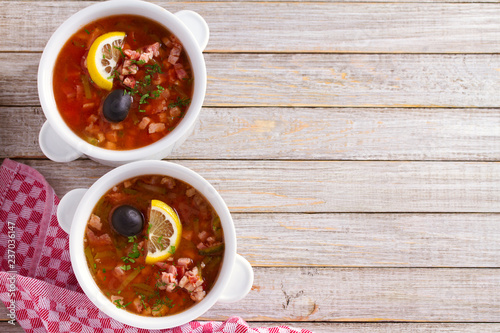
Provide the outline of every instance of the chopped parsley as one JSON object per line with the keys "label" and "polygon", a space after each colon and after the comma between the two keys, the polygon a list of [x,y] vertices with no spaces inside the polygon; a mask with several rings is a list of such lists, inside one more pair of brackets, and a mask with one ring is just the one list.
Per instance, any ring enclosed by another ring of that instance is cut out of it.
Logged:
{"label": "chopped parsley", "polygon": [[183,99],[179,97],[178,96],[176,102],[173,102],[168,105],[170,106],[168,107],[173,108],[177,106],[181,107],[186,106],[190,104],[191,100],[192,99],[188,98]]}
{"label": "chopped parsley", "polygon": [[149,98],[150,97],[149,93],[145,93],[147,94],[142,95],[140,99],[139,104],[145,104],[146,102],[145,100]]}
{"label": "chopped parsley", "polygon": [[127,271],[131,269],[131,266],[129,265],[125,265],[118,267],[125,271]]}
{"label": "chopped parsley", "polygon": [[121,47],[115,46],[113,44],[113,48],[114,48],[120,51],[120,52],[123,58],[124,57],[125,59],[125,55]]}
{"label": "chopped parsley", "polygon": [[132,303],[133,302],[126,303],[128,304],[123,304],[123,300],[122,299],[118,299],[114,301],[115,304],[117,308],[124,308],[128,306],[128,305]]}
{"label": "chopped parsley", "polygon": [[161,306],[165,305],[170,308],[173,308],[175,304],[171,304],[173,303],[173,300],[169,299],[166,295],[164,298],[159,298],[154,302],[156,303],[152,306],[152,310],[154,311],[158,311],[163,307]]}

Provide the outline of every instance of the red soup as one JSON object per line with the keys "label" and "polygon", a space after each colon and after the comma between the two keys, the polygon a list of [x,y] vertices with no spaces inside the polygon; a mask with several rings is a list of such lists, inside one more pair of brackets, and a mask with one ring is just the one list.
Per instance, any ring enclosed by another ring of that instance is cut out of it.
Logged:
{"label": "red soup", "polygon": [[[178,313],[201,301],[211,289],[216,280],[221,266],[224,249],[224,237],[219,217],[208,201],[195,189],[180,180],[158,175],[146,175],[127,180],[115,186],[102,197],[95,207],[87,225],[84,241],[84,250],[89,269],[96,283],[104,294],[119,308],[146,316],[165,316]],[[164,207],[167,215],[172,213],[180,224],[174,228],[170,227],[161,231],[157,226],[158,221],[162,221],[154,211],[156,207]],[[151,263],[151,253],[164,253],[163,259],[157,256]],[[178,230],[178,241],[167,241],[175,237]]]}
{"label": "red soup", "polygon": [[67,124],[78,136],[92,144],[103,148],[115,150],[127,150],[142,147],[157,141],[170,133],[181,121],[191,101],[194,83],[194,78],[190,62],[179,40],[163,26],[144,17],[131,15],[121,15],[99,19],[83,27],[68,40],[62,49],[56,61],[53,79],[53,87],[56,103],[62,117]]}

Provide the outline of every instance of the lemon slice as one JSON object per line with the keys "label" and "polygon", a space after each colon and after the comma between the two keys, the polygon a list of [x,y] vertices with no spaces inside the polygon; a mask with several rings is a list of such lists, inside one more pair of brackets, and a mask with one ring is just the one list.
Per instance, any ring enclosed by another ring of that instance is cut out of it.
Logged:
{"label": "lemon slice", "polygon": [[147,255],[144,261],[148,264],[153,264],[160,261],[164,261],[174,253],[180,241],[182,233],[182,226],[179,218],[177,214],[170,206],[163,202],[158,200],[152,200],[149,217],[148,235],[149,239],[147,247]]}
{"label": "lemon slice", "polygon": [[125,36],[125,32],[109,32],[97,38],[93,43],[90,48],[87,59],[87,67],[91,78],[99,87],[107,90],[111,90],[113,86],[112,72],[116,65],[120,57],[121,53],[120,49],[123,44]]}

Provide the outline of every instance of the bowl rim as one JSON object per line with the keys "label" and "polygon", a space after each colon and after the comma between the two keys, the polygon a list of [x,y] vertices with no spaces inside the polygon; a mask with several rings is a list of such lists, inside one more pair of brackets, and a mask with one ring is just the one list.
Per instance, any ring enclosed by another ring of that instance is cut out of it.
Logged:
{"label": "bowl rim", "polygon": [[[166,9],[155,4],[138,0],[112,0],[104,2],[93,4],[75,13],[63,22],[52,34],[43,51],[39,64],[37,76],[37,86],[39,98],[44,114],[54,130],[72,147],[85,155],[101,160],[115,162],[143,159],[153,156],[182,140],[186,134],[191,130],[200,113],[206,93],[207,78],[206,67],[202,52],[195,38],[189,29],[177,16]],[[190,105],[183,118],[172,132],[155,142],[143,147],[127,150],[111,150],[95,146],[87,142],[71,130],[61,116],[54,99],[53,86],[53,71],[55,63],[62,47],[76,31],[85,25],[101,18],[121,14],[143,16],[160,24],[173,33],[181,42],[191,64],[195,79],[194,81],[193,94]]]}
{"label": "bowl rim", "polygon": [[[215,304],[229,282],[235,261],[237,244],[234,224],[228,208],[221,196],[209,182],[196,172],[188,168],[172,162],[147,160],[128,163],[112,170],[101,177],[86,191],[76,209],[71,226],[69,241],[71,263],[78,281],[84,292],[95,305],[103,312],[109,316],[125,324],[146,329],[159,329],[179,326],[199,317]],[[147,317],[134,314],[125,310],[116,308],[97,286],[88,268],[84,252],[84,234],[90,214],[98,201],[107,191],[120,182],[137,176],[150,174],[161,174],[181,180],[196,188],[208,200],[219,215],[224,233],[225,250],[222,265],[217,279],[211,289],[203,300],[182,312],[170,316],[158,317]]]}

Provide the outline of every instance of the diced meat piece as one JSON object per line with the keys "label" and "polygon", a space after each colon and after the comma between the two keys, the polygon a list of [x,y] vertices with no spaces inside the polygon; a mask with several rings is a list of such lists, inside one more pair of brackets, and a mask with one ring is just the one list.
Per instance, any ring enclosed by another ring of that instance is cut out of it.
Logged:
{"label": "diced meat piece", "polygon": [[118,278],[120,278],[124,276],[125,274],[124,270],[119,266],[116,266],[113,270],[113,275]]}
{"label": "diced meat piece", "polygon": [[138,61],[146,63],[151,59],[152,59],[152,53],[141,53],[141,54]]}
{"label": "diced meat piece", "polygon": [[176,64],[179,58],[179,56],[177,56],[169,55],[168,60],[168,62],[174,65]]}
{"label": "diced meat piece", "polygon": [[146,63],[154,57],[159,55],[159,51],[160,45],[158,42],[155,43],[145,47],[143,52],[141,54],[138,61]]}
{"label": "diced meat piece", "polygon": [[207,231],[204,230],[198,234],[199,239],[203,242],[207,239],[209,235]]}
{"label": "diced meat piece", "polygon": [[97,115],[93,114],[91,115],[90,115],[88,119],[89,123],[92,123],[98,120],[98,119]]}
{"label": "diced meat piece", "polygon": [[91,245],[96,246],[110,245],[112,244],[112,240],[108,234],[106,233],[98,237],[95,234],[91,229],[87,228],[86,232],[88,240]]}
{"label": "diced meat piece", "polygon": [[133,309],[138,313],[142,313],[142,312],[144,308],[142,300],[141,302],[141,297],[139,294],[139,296],[135,298],[132,302]]}
{"label": "diced meat piece", "polygon": [[110,296],[112,302],[116,304],[115,300],[116,301],[120,301],[122,302],[124,298],[121,296],[112,295],[111,298]]}
{"label": "diced meat piece", "polygon": [[170,96],[170,91],[167,89],[166,89],[162,91],[161,95],[165,100],[169,100],[168,99]]}
{"label": "diced meat piece", "polygon": [[132,182],[129,180],[125,180],[123,184],[124,184],[124,188],[130,188],[128,187],[132,186]]}
{"label": "diced meat piece", "polygon": [[174,106],[176,107],[171,108],[169,112],[172,117],[176,117],[180,116],[181,112],[180,108],[178,106]]}
{"label": "diced meat piece", "polygon": [[163,123],[167,122],[168,118],[167,114],[166,112],[162,112],[157,114],[159,121]]}
{"label": "diced meat piece", "polygon": [[161,39],[164,45],[168,47],[170,47],[172,43],[169,39],[168,37],[162,37]]}
{"label": "diced meat piece", "polygon": [[182,237],[187,240],[190,240],[191,241],[193,237],[194,232],[192,231],[194,230],[185,230],[183,229],[182,233]]}
{"label": "diced meat piece", "polygon": [[74,99],[76,96],[76,92],[71,88],[73,87],[68,86],[65,86],[61,87],[61,89],[66,96],[67,99],[70,100]]}
{"label": "diced meat piece", "polygon": [[168,269],[171,265],[168,264],[164,262],[156,262],[155,265],[159,267],[161,269],[168,270]]}
{"label": "diced meat piece", "polygon": [[[202,290],[203,292],[203,286],[202,288],[203,281],[198,273],[198,269],[195,265],[191,270],[186,272],[186,273],[179,282],[179,286],[182,288],[186,289],[188,292],[192,292],[196,290],[201,292]],[[203,295],[202,299],[205,296]]]}
{"label": "diced meat piece", "polygon": [[124,53],[129,59],[134,60],[138,60],[140,56],[140,53],[134,50],[128,49],[123,50]]}
{"label": "diced meat piece", "polygon": [[186,266],[178,266],[176,267],[178,274],[177,276],[179,277],[180,276],[184,276],[184,275],[186,271]]}
{"label": "diced meat piece", "polygon": [[184,275],[179,282],[179,286],[182,288],[185,288],[189,281],[188,277],[185,275]]}
{"label": "diced meat piece", "polygon": [[77,99],[81,99],[82,98],[84,94],[84,90],[83,86],[79,85],[76,85],[76,95]]}
{"label": "diced meat piece", "polygon": [[152,313],[152,311],[150,307],[146,307],[142,313],[141,314],[145,316],[150,316]]}
{"label": "diced meat piece", "polygon": [[126,76],[123,80],[123,84],[128,87],[133,88],[135,87],[136,83],[136,79],[130,76]]}
{"label": "diced meat piece", "polygon": [[86,128],[85,126],[85,131],[89,133],[95,134],[96,133],[100,130],[98,126],[95,126],[95,123],[90,123]]}
{"label": "diced meat piece", "polygon": [[190,265],[192,263],[192,259],[188,258],[180,258],[177,260],[177,264],[180,266],[182,266],[186,267]]}
{"label": "diced meat piece", "polygon": [[206,203],[205,199],[200,195],[195,195],[193,199],[193,202],[200,208],[201,208],[205,207]]}
{"label": "diced meat piece", "polygon": [[202,242],[200,242],[197,246],[198,250],[201,250],[206,248],[207,246]]}
{"label": "diced meat piece", "polygon": [[105,136],[102,132],[98,132],[100,133],[97,133],[97,138],[99,142],[104,142],[105,140]]}
{"label": "diced meat piece", "polygon": [[94,109],[95,103],[91,102],[90,103],[86,103],[82,105],[82,110],[84,111],[88,111],[92,109],[93,107]]}
{"label": "diced meat piece", "polygon": [[139,121],[138,128],[142,130],[146,128],[151,121],[152,120],[148,117],[144,117],[140,122]]}
{"label": "diced meat piece", "polygon": [[111,123],[110,126],[111,129],[114,130],[122,130],[123,128],[123,124],[121,123]]}
{"label": "diced meat piece", "polygon": [[180,56],[181,52],[181,48],[176,46],[177,47],[172,48],[169,54],[168,62],[174,65],[176,64]]}
{"label": "diced meat piece", "polygon": [[162,305],[162,306],[158,308],[159,307],[153,307],[152,310],[151,314],[156,317],[161,316],[165,316],[167,314],[168,310],[168,309],[167,305]]}
{"label": "diced meat piece", "polygon": [[206,293],[201,286],[199,287],[197,287],[190,295],[190,297],[193,301],[198,302],[202,300],[205,297]]}
{"label": "diced meat piece", "polygon": [[181,47],[179,46],[175,46],[177,47],[173,47],[170,52],[169,55],[180,56],[181,52]]}
{"label": "diced meat piece", "polygon": [[169,189],[173,189],[175,187],[176,183],[174,179],[170,177],[163,177],[161,180],[161,184],[166,186]]}
{"label": "diced meat piece", "polygon": [[184,69],[183,65],[180,63],[176,63],[174,66],[174,68],[178,78],[181,80],[188,77],[187,73]]}
{"label": "diced meat piece", "polygon": [[[171,292],[175,289],[178,284],[178,281],[176,277],[176,273],[175,276],[173,273],[169,272],[162,272],[162,275],[160,279],[157,284],[158,285],[158,289],[162,290],[166,290],[167,292]],[[171,266],[172,267],[175,269],[175,267]],[[176,269],[175,272],[177,272]]]}
{"label": "diced meat piece", "polygon": [[188,188],[190,189],[186,190],[185,194],[187,195],[185,196],[191,197],[195,195],[196,194],[196,190],[193,188]]}
{"label": "diced meat piece", "polygon": [[116,193],[112,193],[106,194],[106,198],[113,204],[118,204],[123,202],[130,196],[123,192],[118,192]]}
{"label": "diced meat piece", "polygon": [[174,266],[170,266],[168,269],[168,273],[174,275],[172,276],[177,276],[178,272],[177,274],[177,268]]}
{"label": "diced meat piece", "polygon": [[148,128],[148,131],[150,134],[160,132],[164,130],[165,128],[165,124],[163,123],[151,123]]}
{"label": "diced meat piece", "polygon": [[152,83],[155,85],[160,85],[164,82],[166,81],[166,76],[161,74],[156,73],[153,77]]}
{"label": "diced meat piece", "polygon": [[145,52],[149,53],[152,52],[155,57],[159,56],[159,52],[160,46],[159,42],[157,42],[155,43],[150,45],[145,48]]}
{"label": "diced meat piece", "polygon": [[93,228],[97,230],[101,230],[102,226],[102,225],[100,217],[94,214],[91,214],[91,216],[89,220],[89,225]]}
{"label": "diced meat piece", "polygon": [[115,143],[108,141],[107,141],[104,146],[106,149],[115,150],[116,150],[116,143]]}
{"label": "diced meat piece", "polygon": [[105,135],[106,139],[113,143],[119,142],[118,141],[118,135],[117,131],[107,131]]}
{"label": "diced meat piece", "polygon": [[124,61],[123,66],[121,70],[121,75],[132,75],[136,74],[138,70],[138,66],[133,62],[133,60],[128,59]]}

